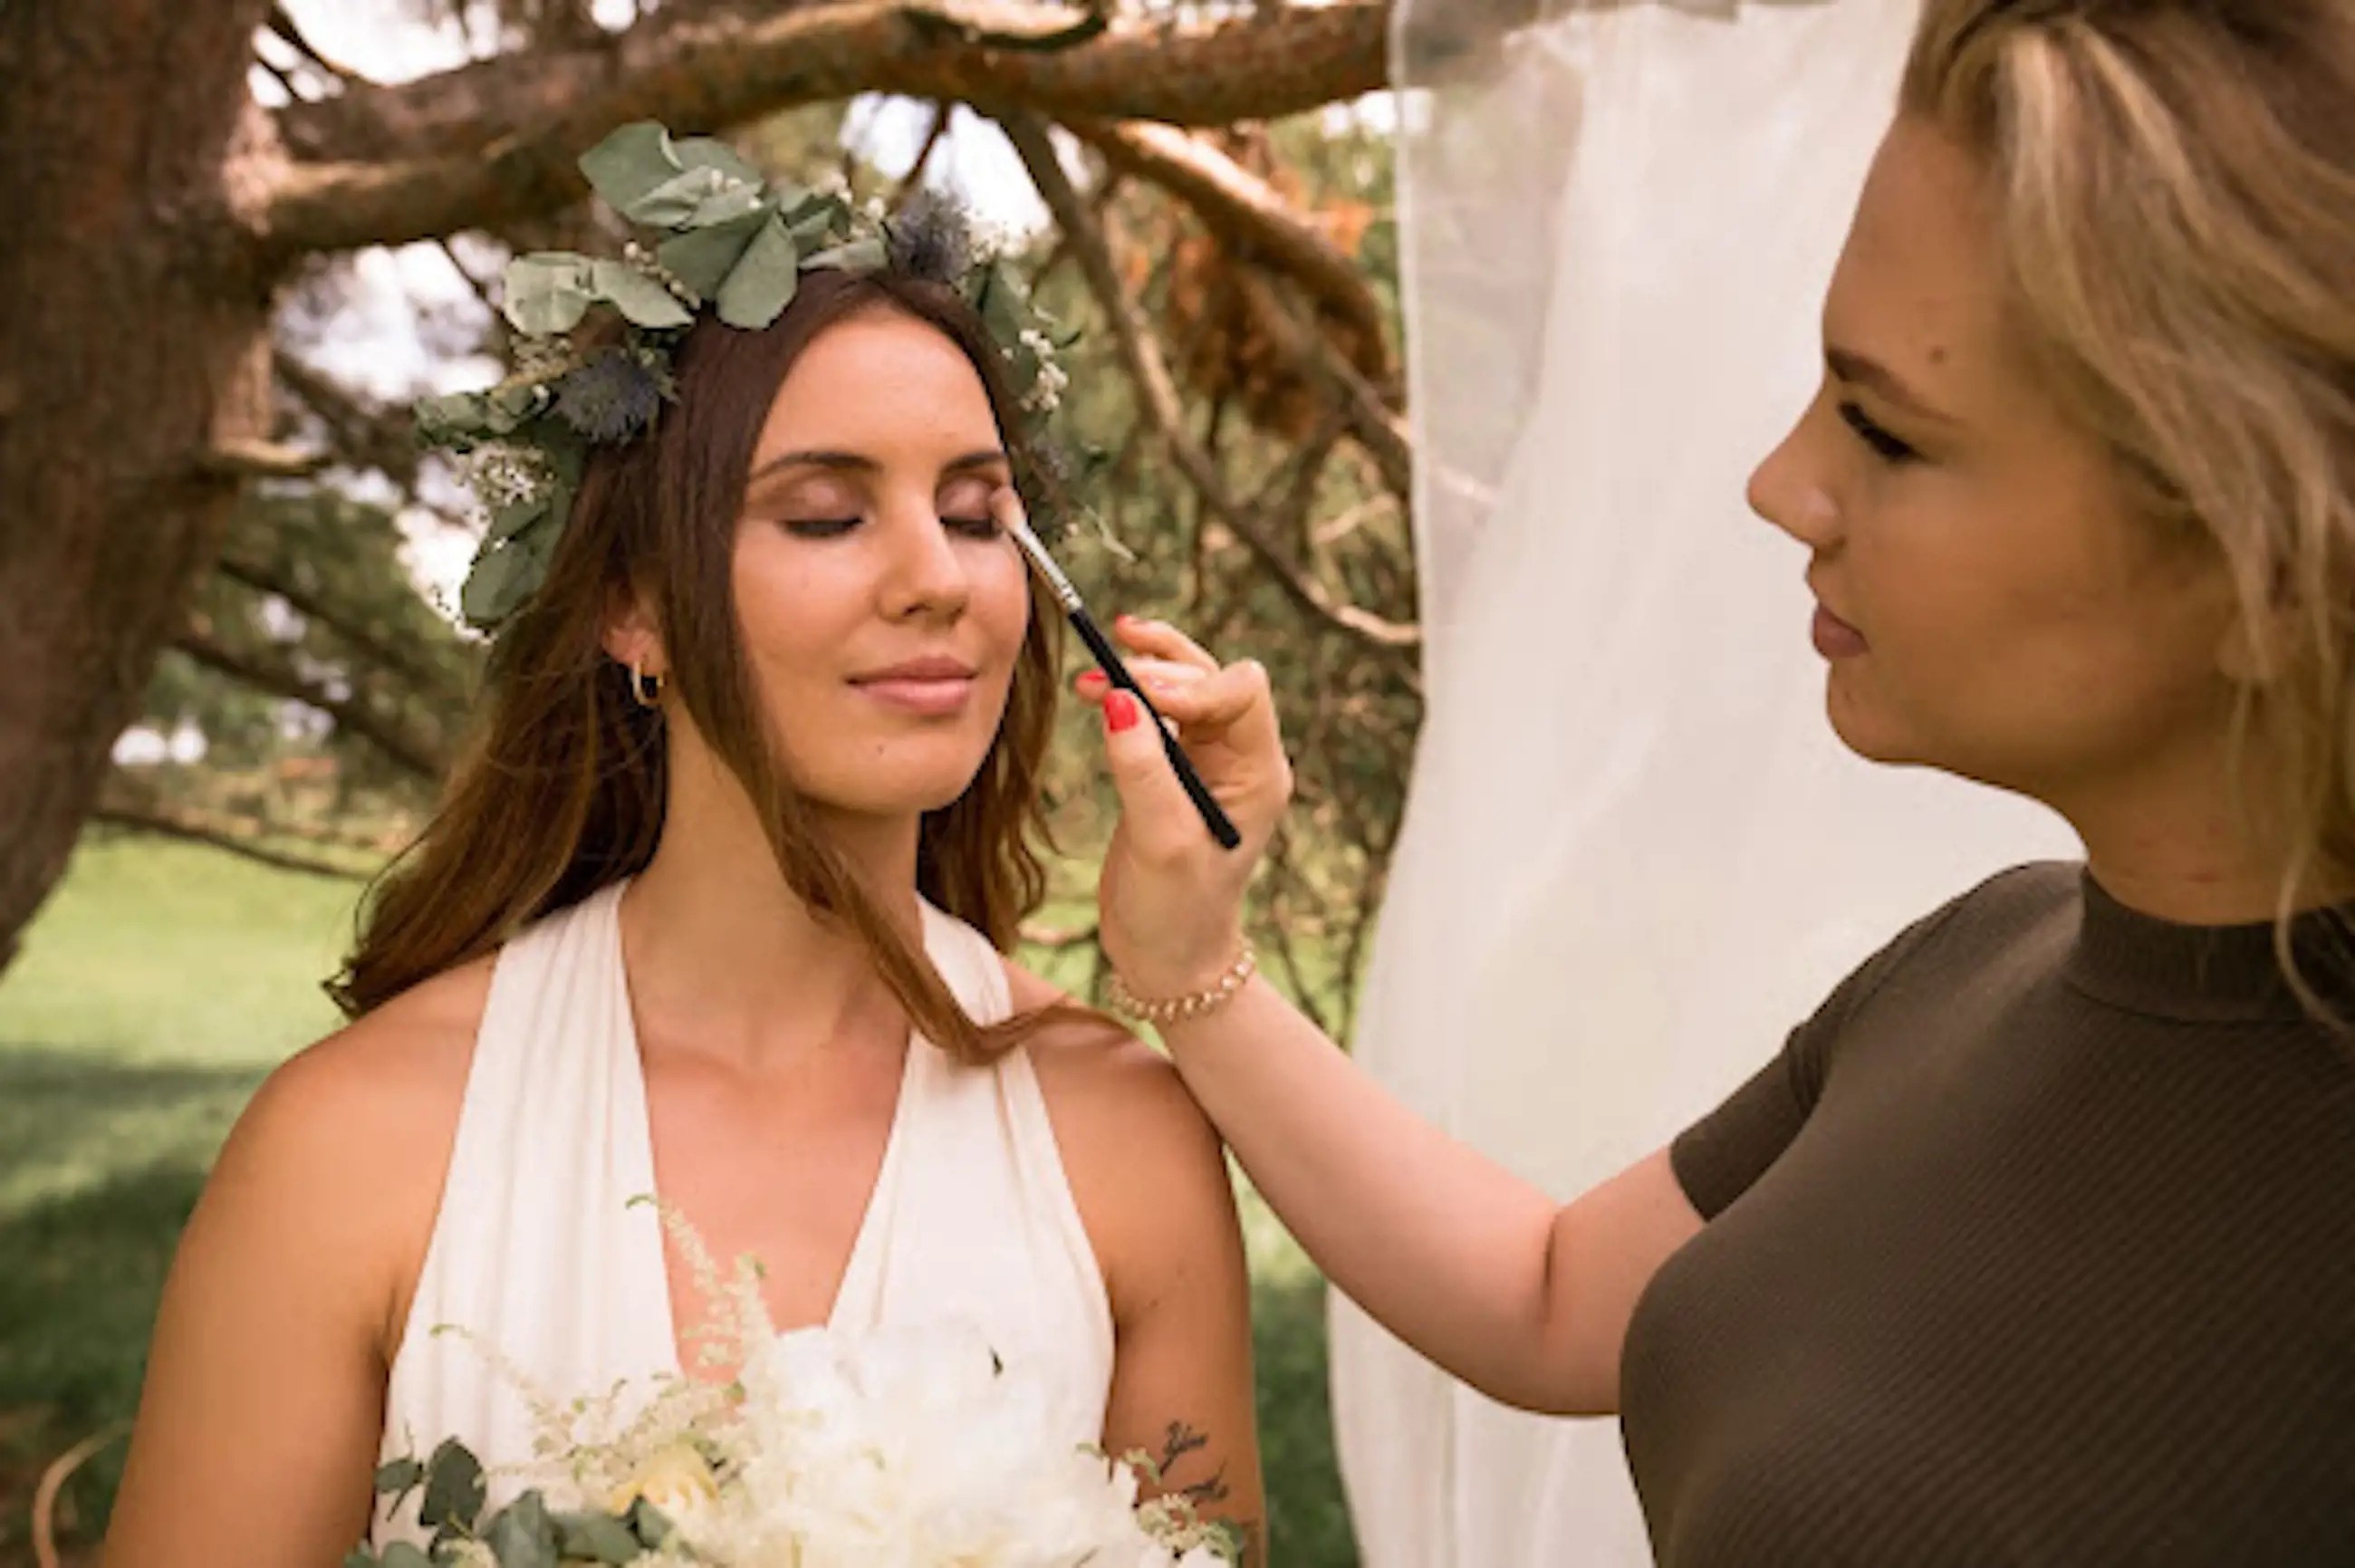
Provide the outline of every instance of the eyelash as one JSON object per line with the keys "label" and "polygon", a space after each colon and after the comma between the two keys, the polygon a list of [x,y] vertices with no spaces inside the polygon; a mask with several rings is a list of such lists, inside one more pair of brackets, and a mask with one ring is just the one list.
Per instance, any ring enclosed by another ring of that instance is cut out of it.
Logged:
{"label": "eyelash", "polygon": [[1874,421],[1857,404],[1843,401],[1838,408],[1840,417],[1855,434],[1883,462],[1897,465],[1917,461],[1921,455],[1917,450]]}
{"label": "eyelash", "polygon": [[[789,519],[784,526],[794,537],[811,539],[827,539],[844,536],[864,519],[854,517],[838,518]],[[995,517],[986,515],[978,517],[942,517],[943,524],[965,537],[980,540],[996,539],[1001,536],[1002,530]]]}

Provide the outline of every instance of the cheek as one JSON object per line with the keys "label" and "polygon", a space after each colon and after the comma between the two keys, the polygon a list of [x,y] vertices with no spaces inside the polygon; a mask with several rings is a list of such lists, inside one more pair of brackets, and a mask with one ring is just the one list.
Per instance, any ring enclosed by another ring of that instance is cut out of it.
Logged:
{"label": "cheek", "polygon": [[987,563],[975,569],[969,613],[986,637],[993,662],[1002,660],[1010,666],[1023,644],[1031,613],[1031,584],[1028,571],[1009,543],[1002,557],[994,554]]}
{"label": "cheek", "polygon": [[787,548],[794,542],[748,530],[734,557],[732,586],[744,653],[768,688],[832,670],[833,661],[864,613],[856,581],[842,580],[846,554]]}
{"label": "cheek", "polygon": [[2206,608],[2212,596],[2179,566],[2155,562],[2129,521],[2029,507],[1983,506],[1941,514],[1926,508],[1859,537],[1853,560],[1857,584],[1880,622],[1870,630],[1874,653],[1856,672],[1851,697],[1862,696],[1901,721],[1930,756],[2027,778],[2151,746],[2186,723],[2204,723],[2217,688],[2212,654],[2219,628]]}

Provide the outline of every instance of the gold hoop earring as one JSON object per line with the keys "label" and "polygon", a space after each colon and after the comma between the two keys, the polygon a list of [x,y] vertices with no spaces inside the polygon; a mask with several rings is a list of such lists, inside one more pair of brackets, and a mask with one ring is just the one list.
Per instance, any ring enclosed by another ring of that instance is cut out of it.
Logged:
{"label": "gold hoop earring", "polygon": [[664,678],[658,674],[648,677],[638,663],[634,661],[629,667],[630,688],[633,698],[640,707],[652,710],[659,708]]}

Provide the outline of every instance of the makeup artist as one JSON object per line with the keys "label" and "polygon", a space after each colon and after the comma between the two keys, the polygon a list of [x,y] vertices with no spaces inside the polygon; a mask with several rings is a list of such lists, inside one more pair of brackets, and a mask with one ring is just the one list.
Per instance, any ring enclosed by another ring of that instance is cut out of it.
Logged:
{"label": "makeup artist", "polygon": [[[1542,1412],[1618,1415],[1658,1560],[1667,1565],[2355,1563],[2355,980],[2347,926],[2355,861],[2355,8],[2339,0],[1927,0],[1902,89],[1827,302],[1821,390],[1752,483],[1753,508],[1807,551],[1831,725],[1870,759],[1934,766],[2046,803],[2083,837],[2086,861],[2015,869],[1925,916],[1844,982],[1732,1098],[1667,1147],[1564,1207],[1405,1112],[1241,962],[1241,904],[1252,858],[1287,804],[1289,775],[1263,672],[1218,663],[1169,626],[1124,624],[1135,670],[1244,834],[1243,855],[1212,843],[1132,697],[1092,681],[1124,811],[1101,886],[1104,950],[1254,1180],[1337,1285],[1424,1355],[1497,1399]],[[1561,996],[1561,1037],[1588,1051],[1577,996]]]}

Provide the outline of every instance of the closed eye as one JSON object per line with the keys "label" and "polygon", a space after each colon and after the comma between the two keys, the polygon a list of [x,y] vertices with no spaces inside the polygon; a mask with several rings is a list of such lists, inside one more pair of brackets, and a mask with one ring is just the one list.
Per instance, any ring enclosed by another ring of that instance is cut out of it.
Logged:
{"label": "closed eye", "polygon": [[835,518],[806,518],[788,519],[783,525],[788,532],[798,538],[818,539],[837,538],[847,534],[858,526],[862,519],[853,517]]}
{"label": "closed eye", "polygon": [[961,536],[980,540],[993,540],[1001,536],[1003,530],[995,515],[985,514],[979,516],[959,517],[944,516],[942,520],[944,525]]}
{"label": "closed eye", "polygon": [[1857,403],[1844,401],[1838,405],[1838,415],[1856,435],[1881,460],[1891,464],[1900,464],[1920,460],[1919,451],[1876,422]]}

